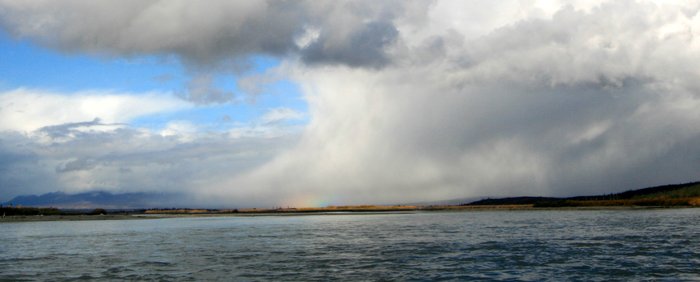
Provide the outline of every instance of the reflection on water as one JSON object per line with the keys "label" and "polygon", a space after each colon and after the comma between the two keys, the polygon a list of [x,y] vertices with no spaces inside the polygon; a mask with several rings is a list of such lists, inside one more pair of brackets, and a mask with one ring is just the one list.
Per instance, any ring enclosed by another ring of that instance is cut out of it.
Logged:
{"label": "reflection on water", "polygon": [[333,278],[347,280],[426,280],[443,279],[472,280],[480,278],[492,280],[621,280],[650,279],[700,280],[700,209],[675,209],[671,210],[584,211],[500,211],[362,215],[184,218],[112,221],[31,222],[0,224],[0,280],[125,279],[191,280],[327,280]]}

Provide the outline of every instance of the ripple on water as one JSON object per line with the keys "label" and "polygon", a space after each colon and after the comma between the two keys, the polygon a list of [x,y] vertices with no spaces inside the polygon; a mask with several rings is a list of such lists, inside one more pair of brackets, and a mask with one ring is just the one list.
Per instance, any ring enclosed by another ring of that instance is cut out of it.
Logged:
{"label": "ripple on water", "polygon": [[700,209],[689,210],[509,212],[505,211],[376,215],[357,215],[239,218],[185,218],[161,220],[89,222],[61,222],[0,225],[0,252],[0,280],[289,280],[322,281],[331,279],[354,280],[515,280],[531,281],[552,280],[618,281],[651,279],[658,280],[697,280],[700,267],[700,229]]}

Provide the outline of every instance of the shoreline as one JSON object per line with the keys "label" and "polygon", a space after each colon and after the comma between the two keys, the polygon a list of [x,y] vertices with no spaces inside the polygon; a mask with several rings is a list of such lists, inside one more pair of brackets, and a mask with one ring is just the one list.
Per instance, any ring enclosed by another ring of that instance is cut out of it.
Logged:
{"label": "shoreline", "polygon": [[234,217],[253,217],[276,216],[305,216],[322,215],[326,216],[341,215],[379,215],[445,212],[472,212],[495,211],[595,211],[608,210],[612,211],[621,210],[642,210],[665,209],[687,209],[698,208],[691,206],[596,206],[574,207],[534,207],[530,205],[505,205],[498,206],[480,205],[478,206],[454,206],[424,207],[412,209],[350,210],[326,210],[323,208],[294,211],[261,210],[256,212],[250,211],[233,213],[229,212],[207,212],[185,213],[145,213],[123,214],[91,215],[19,215],[7,216],[0,218],[0,223],[25,222],[62,221],[120,220],[141,220],[175,218]]}

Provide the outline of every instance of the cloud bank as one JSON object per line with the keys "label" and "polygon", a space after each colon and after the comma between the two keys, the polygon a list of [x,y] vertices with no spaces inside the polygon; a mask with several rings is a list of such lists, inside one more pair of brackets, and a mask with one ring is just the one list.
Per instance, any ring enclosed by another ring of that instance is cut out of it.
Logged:
{"label": "cloud bank", "polygon": [[[130,123],[133,119],[154,114],[163,114],[189,105],[173,96],[149,94],[59,93],[19,89],[0,94],[1,116],[0,147],[0,193],[6,201],[18,195],[60,191],[75,193],[98,190],[121,193],[136,192],[162,192],[186,195],[189,205],[210,205],[196,196],[204,187],[199,183],[205,180],[240,174],[265,163],[287,146],[296,142],[298,131],[281,124],[270,125],[261,120],[259,125],[241,125],[222,131],[213,132],[185,122],[170,121],[163,129],[142,128]],[[280,110],[270,110],[273,115]]]}
{"label": "cloud bank", "polygon": [[[389,203],[483,196],[548,195],[556,196],[603,193],[653,185],[700,179],[700,73],[700,14],[700,2],[607,1],[581,2],[502,1],[492,4],[469,1],[384,2],[378,6],[361,1],[305,2],[264,1],[249,3],[214,1],[207,6],[181,1],[86,2],[0,1],[0,24],[10,33],[65,52],[83,52],[115,56],[146,54],[175,55],[193,70],[228,71],[239,61],[261,53],[285,60],[279,71],[300,85],[308,103],[310,120],[297,137],[238,139],[246,129],[222,139],[196,135],[186,146],[172,144],[169,150],[138,150],[138,146],[119,145],[118,161],[132,174],[119,179],[115,187],[148,187],[155,190],[178,189],[188,191],[204,202],[226,205],[279,205]],[[92,176],[99,163],[117,163],[111,157],[57,163],[51,175],[80,171]],[[74,142],[85,142],[118,133],[134,144],[159,144],[163,137],[137,134],[132,127],[106,133],[94,132]],[[2,158],[7,165],[39,163],[46,156],[4,145]],[[280,109],[269,113],[261,124],[292,118],[297,114]],[[250,162],[240,161],[236,152],[259,152],[271,152]],[[97,115],[80,120],[84,122],[100,117],[100,124],[119,121]],[[175,160],[170,167],[152,167],[161,159]],[[76,178],[67,186],[97,186]],[[101,148],[95,142],[80,148]],[[64,157],[77,153],[72,146]],[[118,175],[111,171],[101,171],[105,175]]]}

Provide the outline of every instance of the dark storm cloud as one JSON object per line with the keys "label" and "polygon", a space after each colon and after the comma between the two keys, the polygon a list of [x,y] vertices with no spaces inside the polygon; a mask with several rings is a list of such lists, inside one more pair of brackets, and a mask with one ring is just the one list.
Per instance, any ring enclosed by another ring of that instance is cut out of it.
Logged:
{"label": "dark storm cloud", "polygon": [[[700,176],[693,168],[700,166],[695,143],[700,135],[700,97],[695,90],[699,85],[697,41],[690,31],[697,23],[697,14],[680,13],[675,7],[628,1],[607,3],[587,11],[564,6],[549,17],[516,21],[473,37],[458,31],[447,31],[441,36],[427,36],[399,51],[402,65],[378,70],[350,70],[341,67],[317,69],[301,67],[297,79],[308,90],[312,120],[297,150],[285,154],[246,177],[229,181],[224,186],[254,185],[257,192],[229,191],[235,198],[265,194],[293,200],[296,195],[319,195],[352,203],[435,200],[479,196],[550,195],[565,196],[615,192],[647,186],[698,180]],[[411,25],[400,30],[412,30]]]}
{"label": "dark storm cloud", "polygon": [[327,38],[327,35],[322,35],[314,42],[302,50],[302,57],[307,63],[318,64],[344,64],[355,67],[361,67],[366,66],[379,68],[389,63],[389,59],[385,51],[386,47],[396,40],[398,36],[398,32],[391,22],[372,22],[367,24],[361,29],[356,31],[341,42],[333,42]]}

